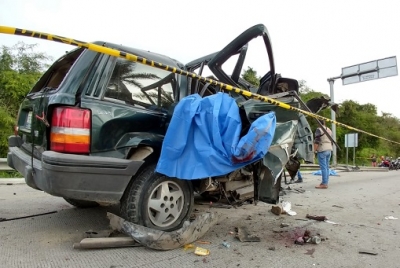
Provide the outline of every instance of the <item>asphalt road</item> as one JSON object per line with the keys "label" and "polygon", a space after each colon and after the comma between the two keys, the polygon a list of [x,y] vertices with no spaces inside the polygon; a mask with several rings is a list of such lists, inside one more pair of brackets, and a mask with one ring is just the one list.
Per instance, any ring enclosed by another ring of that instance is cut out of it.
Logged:
{"label": "asphalt road", "polygon": [[[340,173],[340,177],[331,177],[330,187],[326,190],[318,190],[313,187],[318,184],[319,176],[305,175],[305,183],[289,186],[293,189],[304,189],[304,194],[294,190],[286,190],[282,200],[291,202],[295,216],[284,215],[276,216],[269,211],[272,206],[260,203],[256,206],[250,204],[234,209],[222,209],[210,208],[221,214],[220,223],[212,228],[202,239],[212,244],[193,244],[210,250],[210,255],[204,257],[195,255],[192,250],[179,249],[168,251],[157,251],[140,247],[93,250],[73,250],[72,245],[85,237],[84,232],[90,230],[103,230],[108,228],[107,210],[115,211],[116,208],[75,209],[60,198],[54,197],[20,184],[7,185],[5,180],[0,180],[0,218],[7,219],[45,213],[55,213],[39,216],[0,222],[0,267],[178,267],[400,267],[399,235],[400,219],[386,220],[386,216],[400,217],[400,171],[389,172],[364,172]],[[293,240],[306,230],[329,239],[317,244],[296,245]],[[232,235],[236,227],[246,226],[250,233],[259,237],[261,242],[241,242]],[[306,214],[326,216],[338,225],[311,220],[304,221]],[[359,254],[360,249],[370,251],[378,255]],[[197,206],[200,211],[210,209],[206,206]],[[225,241],[230,244],[229,248],[220,245]],[[290,226],[281,228],[281,223],[286,223]]]}

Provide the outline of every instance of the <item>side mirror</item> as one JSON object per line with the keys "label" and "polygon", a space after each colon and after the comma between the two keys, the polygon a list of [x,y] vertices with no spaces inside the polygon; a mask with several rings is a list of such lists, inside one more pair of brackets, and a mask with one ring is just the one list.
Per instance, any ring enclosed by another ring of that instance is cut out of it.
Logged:
{"label": "side mirror", "polygon": [[287,92],[294,91],[297,93],[299,93],[299,84],[297,80],[289,78],[279,77],[276,82],[275,87],[274,89],[275,93]]}

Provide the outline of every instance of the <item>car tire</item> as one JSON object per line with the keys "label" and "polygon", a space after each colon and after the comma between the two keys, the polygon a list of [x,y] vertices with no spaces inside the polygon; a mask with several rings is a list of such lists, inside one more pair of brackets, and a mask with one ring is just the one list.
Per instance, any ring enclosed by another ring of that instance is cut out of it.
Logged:
{"label": "car tire", "polygon": [[87,208],[96,207],[100,205],[96,202],[92,201],[81,200],[66,198],[64,198],[65,201],[74,206],[78,208]]}
{"label": "car tire", "polygon": [[183,226],[184,221],[189,219],[193,207],[194,199],[194,194],[192,185],[190,181],[173,178],[155,172],[155,165],[149,165],[142,170],[129,184],[121,201],[121,215],[127,220],[134,223],[158,230],[169,231],[178,229]]}

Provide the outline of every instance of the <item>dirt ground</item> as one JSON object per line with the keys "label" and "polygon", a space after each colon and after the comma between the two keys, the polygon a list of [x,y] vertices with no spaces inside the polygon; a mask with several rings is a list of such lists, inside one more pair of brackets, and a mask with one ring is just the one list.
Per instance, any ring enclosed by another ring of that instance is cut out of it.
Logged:
{"label": "dirt ground", "polygon": [[[384,219],[389,216],[400,218],[400,186],[398,182],[400,171],[388,172],[361,172],[339,173],[340,176],[331,177],[329,189],[319,190],[314,188],[319,182],[319,177],[305,173],[304,183],[289,186],[291,190],[286,189],[281,200],[290,202],[297,215],[273,215],[270,210],[271,206],[260,202],[257,206],[249,204],[236,208],[216,208],[206,205],[196,206],[197,214],[208,210],[217,211],[221,220],[201,239],[211,244],[192,243],[210,250],[209,256],[196,256],[191,249],[186,250],[182,248],[169,251],[155,251],[141,247],[98,250],[77,250],[72,248],[72,244],[81,240],[85,231],[106,229],[109,224],[104,214],[112,208],[74,209],[60,198],[53,197],[23,185],[0,185],[0,219],[56,211],[56,213],[25,219],[0,222],[0,267],[170,267],[354,267],[399,267],[400,263],[398,232],[400,225],[400,219]],[[313,235],[319,235],[325,240],[318,244],[297,245],[294,242],[297,237],[303,235],[306,230]],[[236,227],[246,227],[250,234],[260,238],[260,242],[240,242],[234,235]],[[306,219],[307,214],[325,216],[335,224]],[[372,253],[377,255],[363,254],[359,251]],[[227,243],[229,247],[223,246],[223,242]]]}

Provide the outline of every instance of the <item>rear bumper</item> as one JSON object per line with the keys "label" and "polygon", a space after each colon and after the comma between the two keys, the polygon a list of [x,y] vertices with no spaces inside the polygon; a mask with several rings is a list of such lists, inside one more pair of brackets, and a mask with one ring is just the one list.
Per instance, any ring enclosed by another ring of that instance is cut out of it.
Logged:
{"label": "rear bumper", "polygon": [[21,173],[24,177],[26,182],[30,187],[44,191],[52,195],[73,199],[112,203],[118,202],[121,198],[132,177],[136,173],[143,163],[143,161],[135,161],[106,157],[90,156],[66,154],[49,151],[43,152],[41,161],[34,158],[32,163],[32,157],[18,147],[12,145],[19,144],[14,141],[20,137],[13,136],[9,138],[9,152],[7,156],[8,165]]}

